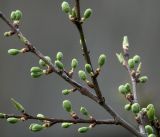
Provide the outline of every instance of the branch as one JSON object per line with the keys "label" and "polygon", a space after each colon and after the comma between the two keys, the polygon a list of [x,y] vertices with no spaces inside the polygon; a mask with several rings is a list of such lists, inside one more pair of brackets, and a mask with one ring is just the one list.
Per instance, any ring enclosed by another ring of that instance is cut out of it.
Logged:
{"label": "branch", "polygon": [[[128,49],[122,49],[124,50],[125,58],[125,62],[124,66],[125,66],[129,74],[131,80],[132,86],[133,99],[133,103],[138,103],[137,93],[136,84],[136,78],[133,74],[130,68],[128,63],[129,57]],[[144,126],[145,122],[142,117],[142,115],[143,114],[139,113],[139,120],[141,121],[138,122],[139,126],[140,133],[141,133],[145,135],[146,133],[145,134],[145,130]]]}
{"label": "branch", "polygon": [[[57,70],[52,63],[46,60],[45,56],[30,43],[23,35],[20,31],[18,27],[17,29],[13,24],[9,22],[2,12],[0,12],[0,17],[17,35],[20,40],[25,39],[25,43],[23,42],[28,49],[28,52],[32,52],[34,54],[39,58],[43,60],[47,65],[48,63],[49,69],[49,73],[55,72],[57,74],[66,81],[78,90],[79,90],[81,94],[86,96],[93,100],[101,106],[108,112],[109,112],[112,117],[113,115],[114,121],[115,122],[111,121],[115,124],[118,124],[122,126],[132,133],[133,134],[138,137],[145,137],[144,135],[140,133],[129,124],[114,111],[110,105],[105,104],[103,97],[101,96],[101,92],[98,90],[99,88],[96,78],[93,78],[93,82],[95,82],[96,88],[96,92],[97,96],[96,96],[92,93],[85,87],[84,87],[71,78],[67,76],[65,72]],[[81,24],[77,25],[80,26],[80,33],[82,38],[81,39],[85,50],[86,47],[85,53],[85,56],[88,57],[89,57],[88,52],[86,45],[82,28]],[[35,119],[34,117],[29,118],[32,119],[30,118]],[[101,122],[99,121],[98,123],[101,123],[102,121]],[[76,122],[80,122],[79,120]],[[99,98],[96,97],[98,96]],[[88,122],[90,121],[85,121]],[[76,0],[78,1],[80,0]]]}
{"label": "branch", "polygon": [[26,42],[24,43],[26,47],[27,45],[28,51],[29,52],[31,52],[35,54],[38,58],[43,60],[49,67],[49,73],[54,72],[64,79],[66,81],[71,84],[71,85],[79,90],[81,94],[82,94],[88,97],[97,102],[98,100],[96,96],[92,93],[85,87],[84,87],[79,83],[78,83],[74,80],[70,78],[64,73],[60,71],[57,69],[56,68],[52,63],[46,60],[45,56],[30,43],[29,40],[26,39],[18,28],[17,28],[11,23],[10,23],[2,12],[0,12],[0,17],[12,30],[13,32],[14,30],[14,34],[15,32],[20,40],[23,39],[25,39]]}
{"label": "branch", "polygon": [[[89,51],[88,51],[86,43],[84,34],[82,25],[81,18],[80,4],[79,0],[75,0],[76,6],[77,18],[78,19],[74,21],[75,24],[79,32],[80,36],[80,41],[81,39],[83,53],[86,63],[91,65],[92,72],[94,72],[94,71],[91,61],[89,54]],[[94,85],[94,89],[98,98],[100,103],[103,103],[105,101],[100,90],[100,88],[97,80],[96,77],[92,76],[91,77],[92,81]]]}
{"label": "branch", "polygon": [[117,123],[114,119],[100,120],[92,119],[94,120],[90,119],[89,120],[85,119],[64,119],[50,118],[46,117],[42,118],[39,117],[26,114],[27,115],[19,115],[9,114],[5,114],[5,119],[11,118],[15,117],[13,118],[23,119],[24,121],[29,120],[35,120],[46,121],[51,122],[51,126],[52,125],[59,123],[63,123],[66,122],[75,124],[80,123],[85,123],[99,125],[104,124],[108,125],[109,124],[114,124],[118,125],[120,123]]}

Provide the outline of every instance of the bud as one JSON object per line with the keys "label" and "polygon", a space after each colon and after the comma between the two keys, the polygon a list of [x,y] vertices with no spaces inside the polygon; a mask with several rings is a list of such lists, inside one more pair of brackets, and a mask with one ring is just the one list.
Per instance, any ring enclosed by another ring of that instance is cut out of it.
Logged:
{"label": "bud", "polygon": [[37,118],[44,118],[46,117],[42,114],[37,114]]}
{"label": "bud", "polygon": [[123,54],[121,52],[120,54],[116,53],[116,55],[120,63],[123,64],[125,61]]}
{"label": "bud", "polygon": [[56,60],[55,63],[56,67],[61,70],[63,70],[64,66],[62,62],[58,60]]}
{"label": "bud", "polygon": [[64,100],[63,103],[63,108],[68,112],[72,112],[72,105],[70,101],[68,100]]}
{"label": "bud", "polygon": [[[48,65],[41,59],[39,61],[39,65],[44,66]],[[45,56],[45,59],[49,62],[51,62],[51,58],[49,56]]]}
{"label": "bud", "polygon": [[147,76],[143,76],[139,78],[140,83],[146,83],[148,79],[148,77]]}
{"label": "bud", "polygon": [[84,19],[88,19],[91,15],[92,13],[92,9],[89,8],[85,10],[84,15]]}
{"label": "bud", "polygon": [[62,123],[61,126],[63,128],[68,128],[73,124],[71,123]]}
{"label": "bud", "polygon": [[39,124],[34,123],[30,125],[29,129],[34,132],[37,132],[43,130],[43,126]]}
{"label": "bud", "polygon": [[12,118],[7,118],[7,122],[12,124],[16,124],[19,120],[18,118],[10,117]]}
{"label": "bud", "polygon": [[25,110],[25,109],[19,102],[12,98],[11,97],[11,101],[14,107],[19,111],[24,112]]}
{"label": "bud", "polygon": [[82,127],[78,129],[78,132],[81,133],[85,133],[91,128],[87,127]]}
{"label": "bud", "polygon": [[146,109],[147,111],[147,115],[149,120],[153,121],[155,117],[155,109],[153,104],[149,104]]}
{"label": "bud", "polygon": [[11,31],[7,31],[9,32],[4,32],[4,36],[7,37],[12,36],[14,33]]}
{"label": "bud", "polygon": [[70,6],[68,2],[64,1],[63,0],[61,7],[63,12],[68,13],[69,13],[71,9],[70,10]]}
{"label": "bud", "polygon": [[137,103],[133,103],[135,104],[132,104],[131,108],[132,112],[137,114],[138,112],[139,114],[140,109],[140,105]]}
{"label": "bud", "polygon": [[10,19],[13,21],[16,20],[16,12],[14,11],[12,11],[10,15]]}
{"label": "bud", "polygon": [[6,114],[2,113],[0,113],[0,119],[1,119],[5,118]]}
{"label": "bud", "polygon": [[126,82],[125,87],[127,91],[127,93],[131,92],[131,86],[128,82],[127,84]]}
{"label": "bud", "polygon": [[76,7],[72,8],[72,12],[71,13],[72,17],[76,18],[77,17],[76,8],[74,8]]}
{"label": "bud", "polygon": [[15,12],[16,16],[16,20],[20,20],[22,17],[22,12],[20,10],[16,10]]}
{"label": "bud", "polygon": [[131,104],[126,104],[124,107],[125,110],[130,111],[131,109]]}
{"label": "bud", "polygon": [[148,135],[152,134],[154,132],[152,126],[148,125],[147,126],[146,124],[145,129]]}
{"label": "bud", "polygon": [[42,73],[43,71],[41,68],[37,67],[32,67],[30,71],[32,73],[38,73],[38,72]]}
{"label": "bud", "polygon": [[20,50],[16,49],[10,49],[8,50],[8,54],[9,54],[14,56],[19,54],[20,52]]}
{"label": "bud", "polygon": [[147,137],[156,137],[156,135],[152,134],[151,134]]}
{"label": "bud", "polygon": [[63,90],[62,91],[63,96],[64,95],[68,95],[71,91],[67,89]]}
{"label": "bud", "polygon": [[86,116],[89,116],[89,112],[88,111],[85,107],[81,107],[80,110],[81,113]]}
{"label": "bud", "polygon": [[106,59],[106,55],[102,54],[99,56],[98,63],[101,68],[105,63]]}
{"label": "bud", "polygon": [[133,58],[134,62],[138,64],[139,62],[140,64],[140,56],[139,55],[135,55]]}
{"label": "bud", "polygon": [[142,67],[142,63],[140,62],[137,68],[137,73],[141,73]]}
{"label": "bud", "polygon": [[121,94],[126,94],[127,92],[127,90],[125,86],[124,85],[120,85],[118,89]]}
{"label": "bud", "polygon": [[58,52],[56,56],[56,59],[60,61],[62,61],[63,57],[63,53],[62,52]]}
{"label": "bud", "polygon": [[134,60],[133,59],[129,59],[128,62],[129,67],[132,69],[134,68],[135,64]]}
{"label": "bud", "polygon": [[87,78],[86,73],[84,71],[80,70],[78,73],[78,74],[82,81],[83,79],[85,81]]}
{"label": "bud", "polygon": [[89,64],[85,64],[85,68],[86,72],[90,74],[92,71],[91,65]]}
{"label": "bud", "polygon": [[128,38],[129,37],[125,36],[123,38],[123,44],[122,42],[123,48],[123,49],[128,50],[129,46]]}
{"label": "bud", "polygon": [[73,58],[75,59],[72,59],[71,66],[74,70],[78,65],[78,63],[77,59]]}
{"label": "bud", "polygon": [[31,76],[31,77],[36,78],[38,78],[44,74],[40,72],[33,73],[32,71]]}

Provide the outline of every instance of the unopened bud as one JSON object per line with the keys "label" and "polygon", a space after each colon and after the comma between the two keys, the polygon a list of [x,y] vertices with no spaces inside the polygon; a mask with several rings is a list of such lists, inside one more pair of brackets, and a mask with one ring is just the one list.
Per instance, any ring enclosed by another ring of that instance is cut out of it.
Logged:
{"label": "unopened bud", "polygon": [[86,73],[84,71],[80,70],[78,73],[78,74],[82,81],[83,79],[85,81],[87,78]]}
{"label": "unopened bud", "polygon": [[62,129],[63,128],[68,128],[73,124],[71,123],[65,123],[67,122],[61,124]]}
{"label": "unopened bud", "polygon": [[68,2],[64,1],[64,3],[63,1],[61,7],[63,12],[68,13],[69,13],[71,9],[70,10],[70,6]]}
{"label": "unopened bud", "polygon": [[101,68],[105,63],[106,59],[106,55],[102,54],[99,56],[98,63],[98,64]]}
{"label": "unopened bud", "polygon": [[10,117],[12,118],[9,118],[8,117],[7,122],[12,124],[16,124],[19,120],[18,118]]}
{"label": "unopened bud", "polygon": [[16,49],[10,49],[8,50],[8,54],[9,54],[14,56],[19,54],[20,52],[20,50]]}
{"label": "unopened bud", "polygon": [[85,133],[91,128],[87,127],[82,127],[78,129],[78,132],[81,133]]}
{"label": "unopened bud", "polygon": [[132,112],[137,114],[138,112],[139,114],[140,109],[140,105],[137,103],[133,103],[135,104],[132,104],[131,108]]}
{"label": "unopened bud", "polygon": [[70,101],[68,100],[64,100],[63,103],[63,108],[68,112],[72,112],[72,105]]}

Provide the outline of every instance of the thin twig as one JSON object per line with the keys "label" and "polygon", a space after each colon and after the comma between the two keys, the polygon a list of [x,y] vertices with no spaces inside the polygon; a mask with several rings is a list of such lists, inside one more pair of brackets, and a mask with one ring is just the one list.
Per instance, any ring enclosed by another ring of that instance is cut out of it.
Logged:
{"label": "thin twig", "polygon": [[[138,137],[145,137],[144,135],[139,132],[133,127],[129,124],[114,111],[111,106],[108,105],[103,102],[104,103],[100,103],[99,100],[99,98],[92,93],[85,87],[84,87],[80,84],[71,78],[68,77],[65,73],[58,70],[56,68],[51,62],[47,61],[44,55],[38,50],[27,40],[27,43],[24,44],[30,49],[28,50],[37,56],[39,58],[46,62],[52,71],[53,72],[55,72],[57,74],[66,81],[78,90],[81,94],[86,96],[98,103],[100,105],[108,112],[114,117],[116,123],[122,126],[132,133],[133,134]],[[0,18],[14,31],[17,35],[19,39],[23,38],[24,37],[20,30],[13,26],[13,24],[9,22],[2,12],[0,12]]]}
{"label": "thin twig", "polygon": [[25,120],[25,121],[28,120],[34,120],[47,121],[55,124],[57,123],[61,123],[65,122],[77,124],[78,123],[84,123],[93,124],[93,123],[97,125],[104,124],[120,124],[115,122],[117,121],[113,120],[115,119],[100,120],[92,119],[94,120],[90,119],[89,120],[85,119],[64,119],[50,118],[46,117],[42,118],[36,116],[28,115],[19,115],[9,114],[5,114],[5,119],[12,118],[12,117]]}
{"label": "thin twig", "polygon": [[[134,103],[138,103],[137,92],[136,83],[136,79],[133,75],[131,70],[128,64],[129,56],[128,50],[124,50],[125,58],[125,66],[129,74],[131,80],[132,86],[133,100]],[[139,112],[139,120],[141,121],[138,122],[140,134],[141,133],[145,135],[146,133],[145,134],[144,122],[142,116],[141,112],[140,114]]]}
{"label": "thin twig", "polygon": [[[88,51],[85,38],[82,25],[81,20],[81,15],[80,6],[80,2],[79,0],[75,0],[76,6],[77,18],[78,19],[74,21],[76,22],[74,22],[79,32],[80,36],[80,41],[81,39],[83,53],[86,63],[91,65],[92,72],[94,72],[94,71],[91,61],[89,54],[89,51]],[[96,78],[97,77],[91,76],[92,81],[94,85],[94,89],[98,98],[100,103],[103,103],[105,101],[102,95],[98,82]]]}

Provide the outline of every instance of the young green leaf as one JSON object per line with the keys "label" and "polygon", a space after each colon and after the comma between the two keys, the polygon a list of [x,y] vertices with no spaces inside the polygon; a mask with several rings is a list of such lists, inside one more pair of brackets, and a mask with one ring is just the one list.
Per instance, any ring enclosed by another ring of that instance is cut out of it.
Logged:
{"label": "young green leaf", "polygon": [[11,97],[11,101],[14,107],[19,111],[24,112],[25,110],[25,109],[19,102],[12,98]]}

